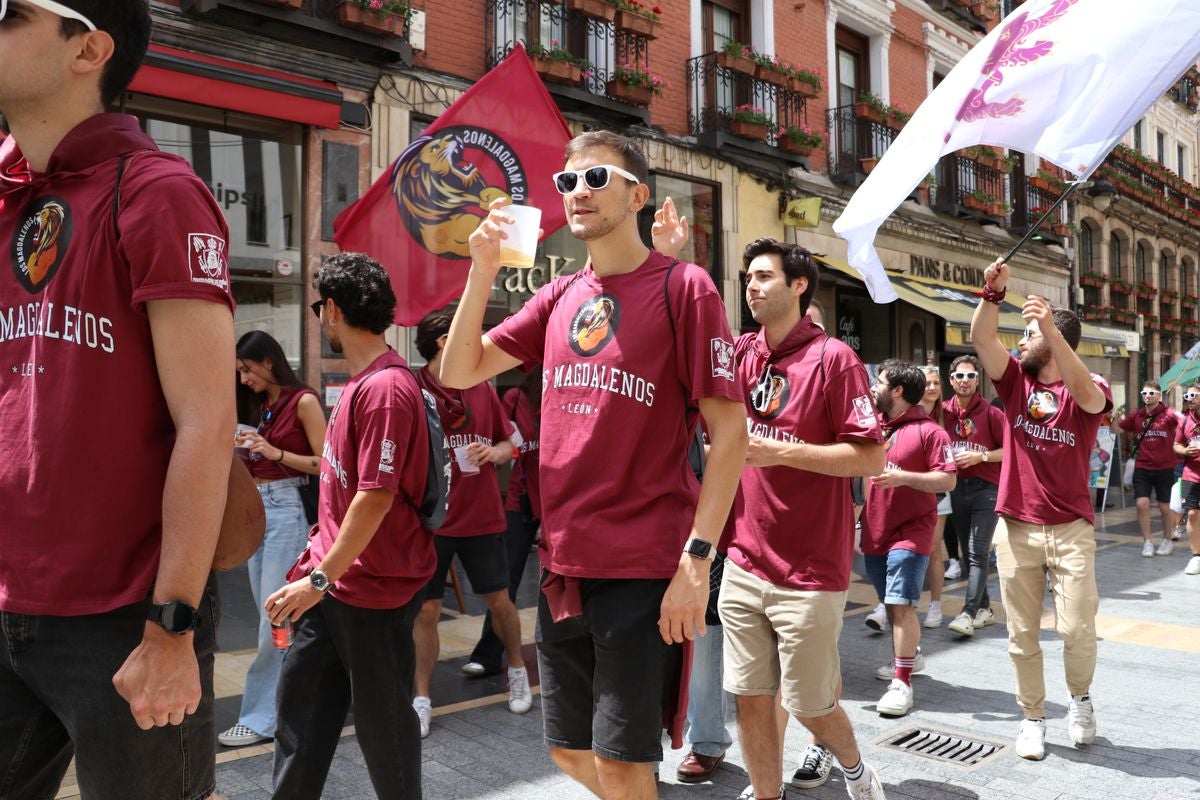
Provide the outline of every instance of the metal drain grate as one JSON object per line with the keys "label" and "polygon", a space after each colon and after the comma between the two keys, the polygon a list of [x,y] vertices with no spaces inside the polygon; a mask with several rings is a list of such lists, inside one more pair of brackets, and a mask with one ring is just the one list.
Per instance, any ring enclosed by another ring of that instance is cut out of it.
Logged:
{"label": "metal drain grate", "polygon": [[922,727],[913,727],[894,734],[890,734],[877,742],[879,746],[949,764],[973,769],[998,756],[1005,750],[1005,745],[952,732]]}

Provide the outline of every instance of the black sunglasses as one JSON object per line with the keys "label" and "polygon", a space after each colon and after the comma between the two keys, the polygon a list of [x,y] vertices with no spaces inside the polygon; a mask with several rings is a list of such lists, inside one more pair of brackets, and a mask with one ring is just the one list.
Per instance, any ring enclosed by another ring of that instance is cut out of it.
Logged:
{"label": "black sunglasses", "polygon": [[321,310],[324,305],[326,301],[325,299],[319,299],[313,302],[310,307],[315,316],[320,320],[321,314]]}

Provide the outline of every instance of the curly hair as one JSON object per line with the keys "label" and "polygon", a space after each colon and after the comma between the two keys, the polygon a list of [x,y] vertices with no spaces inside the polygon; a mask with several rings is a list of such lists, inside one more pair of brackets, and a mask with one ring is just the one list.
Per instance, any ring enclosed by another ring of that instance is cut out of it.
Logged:
{"label": "curly hair", "polygon": [[[114,41],[113,54],[101,73],[100,90],[102,106],[108,107],[126,90],[143,62],[149,45],[151,30],[151,19],[147,0],[58,0],[64,5],[88,18],[98,29],[108,34]],[[88,28],[78,20],[63,18],[60,22],[60,33],[67,38],[89,32]]]}
{"label": "curly hair", "polygon": [[387,273],[377,261],[362,253],[344,252],[327,258],[312,278],[312,285],[322,300],[331,299],[342,312],[349,326],[378,334],[385,332],[392,323],[397,301]]}

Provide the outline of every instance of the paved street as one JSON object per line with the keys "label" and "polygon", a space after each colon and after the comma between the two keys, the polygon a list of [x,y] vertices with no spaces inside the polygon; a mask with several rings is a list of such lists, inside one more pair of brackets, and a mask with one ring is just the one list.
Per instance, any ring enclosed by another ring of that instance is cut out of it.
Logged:
{"label": "paved street", "polygon": [[[1096,744],[1083,750],[1072,747],[1065,729],[1066,693],[1051,605],[1042,624],[1048,680],[1048,757],[1041,763],[1021,761],[1010,750],[1019,718],[1013,697],[1004,626],[998,623],[963,641],[945,629],[922,632],[928,669],[914,677],[916,708],[907,718],[886,721],[874,712],[886,685],[872,676],[875,668],[889,659],[888,639],[869,632],[861,620],[874,604],[873,591],[859,579],[852,588],[841,644],[845,688],[844,705],[859,734],[867,760],[879,770],[889,798],[1092,800],[1103,798],[1179,800],[1200,795],[1200,746],[1193,741],[1197,729],[1188,682],[1200,652],[1200,578],[1183,575],[1188,556],[1186,544],[1169,557],[1142,559],[1132,511],[1116,509],[1099,520],[1097,565],[1101,588],[1099,666],[1093,693],[1100,730]],[[499,682],[465,680],[458,670],[479,626],[478,608],[469,594],[466,616],[448,612],[443,623],[443,652],[434,692],[435,715],[432,733],[424,743],[425,798],[568,800],[590,796],[554,769],[542,745],[539,706],[523,718],[508,713]],[[241,574],[224,576],[226,611],[218,673],[218,731],[236,721],[240,680],[249,654],[252,612]],[[997,742],[1006,749],[973,771],[878,747],[879,741],[913,726],[931,726]],[[271,750],[270,744],[219,753],[219,788],[229,800],[258,800],[269,797]],[[674,770],[684,751],[667,751],[660,791],[662,798],[735,798],[747,782],[736,743],[713,783],[685,787],[674,782]],[[350,723],[345,732],[323,796],[333,800],[375,797]],[[845,798],[844,784],[837,771],[825,787],[791,796]],[[794,722],[785,741],[791,766],[807,740]],[[964,583],[950,585],[944,599],[948,622],[960,608]],[[528,623],[534,591],[528,577],[520,599]],[[65,786],[59,797],[75,796],[74,786]],[[457,609],[448,592],[447,609]]]}

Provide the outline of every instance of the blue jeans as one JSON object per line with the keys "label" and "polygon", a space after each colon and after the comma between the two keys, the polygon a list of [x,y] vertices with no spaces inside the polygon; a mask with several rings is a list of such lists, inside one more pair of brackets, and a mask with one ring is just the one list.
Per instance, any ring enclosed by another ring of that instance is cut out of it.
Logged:
{"label": "blue jeans", "polygon": [[266,529],[262,545],[247,562],[248,575],[258,617],[258,634],[257,651],[246,676],[238,723],[263,736],[274,737],[276,725],[276,688],[284,653],[273,645],[270,624],[263,608],[264,600],[284,585],[287,573],[307,543],[308,527],[297,486],[308,478],[294,478],[258,485],[266,516]]}
{"label": "blue jeans", "polygon": [[49,800],[55,796],[71,759],[75,757],[75,776],[82,796],[99,800],[197,800],[211,796],[215,787],[215,748],[213,674],[219,607],[215,580],[210,577],[199,609],[200,623],[193,636],[202,693],[198,709],[180,724],[141,730],[136,726],[128,703],[116,692],[111,679],[144,636],[149,598],[105,613],[73,617],[33,616],[0,612],[0,799]]}
{"label": "blue jeans", "polygon": [[693,659],[689,685],[689,700],[685,733],[685,741],[691,751],[699,755],[714,757],[722,755],[732,744],[732,738],[726,723],[729,713],[729,696],[722,687],[722,667],[724,634],[722,625],[707,625],[707,635],[694,640]]}
{"label": "blue jeans", "polygon": [[966,564],[968,583],[964,611],[973,617],[982,608],[990,608],[990,600],[987,589],[988,570],[990,565],[990,550],[998,519],[995,510],[998,491],[997,486],[979,478],[962,478],[951,494],[953,509],[953,523],[960,546],[960,553]]}

